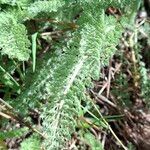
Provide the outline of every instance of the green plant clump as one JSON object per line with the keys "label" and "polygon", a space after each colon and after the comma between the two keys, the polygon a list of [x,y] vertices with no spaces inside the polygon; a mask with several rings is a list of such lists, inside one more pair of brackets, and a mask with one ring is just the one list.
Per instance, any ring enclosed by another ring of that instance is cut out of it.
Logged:
{"label": "green plant clump", "polygon": [[[33,135],[22,142],[21,147],[22,150],[31,149],[36,150],[40,147],[47,150],[54,150],[65,149],[67,143],[71,138],[72,134],[76,131],[78,119],[82,114],[82,103],[88,103],[89,100],[88,89],[92,87],[92,81],[100,79],[100,68],[108,65],[110,59],[114,54],[122,33],[127,25],[136,8],[138,1],[136,0],[78,0],[0,0],[0,76],[1,74],[0,84],[4,87],[2,91],[3,99],[13,108],[8,108],[9,110],[1,110],[7,113],[8,116],[15,116],[15,121],[18,118],[24,118],[22,124],[28,127],[33,131],[41,133],[35,136]],[[40,127],[38,128],[36,123],[33,122],[29,114],[32,110],[36,110],[39,114],[40,121]],[[121,15],[107,14],[106,11],[109,7],[113,7],[119,10],[124,14]],[[1,124],[2,127],[3,125],[10,123],[5,120]],[[46,45],[48,45],[47,51],[46,49]],[[34,67],[32,72],[33,65]]]}

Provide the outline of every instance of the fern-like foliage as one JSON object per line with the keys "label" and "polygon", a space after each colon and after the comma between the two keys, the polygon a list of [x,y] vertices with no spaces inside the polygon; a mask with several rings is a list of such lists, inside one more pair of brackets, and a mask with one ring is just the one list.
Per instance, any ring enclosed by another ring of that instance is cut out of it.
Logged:
{"label": "fern-like foliage", "polygon": [[[50,103],[44,106],[44,110],[42,114],[44,130],[48,138],[44,143],[47,149],[59,149],[64,146],[64,142],[69,135],[74,131],[73,128],[75,128],[74,117],[77,116],[78,112],[80,108],[80,102],[83,97],[81,93],[86,93],[86,89],[87,83],[85,82],[86,78],[98,79],[99,75],[99,69],[102,64],[106,64],[111,56],[116,45],[118,41],[118,33],[116,36],[113,31],[117,28],[115,25],[115,19],[110,18],[103,15],[96,16],[92,11],[86,11],[84,15],[88,17],[88,22],[82,23],[83,26],[76,32],[73,39],[68,43],[68,47],[64,49],[65,53],[62,58],[62,64],[58,64],[58,68],[55,72],[53,79],[54,82],[50,82],[49,91],[53,94],[50,98]],[[103,42],[106,38],[109,42],[109,43],[106,42],[103,46]],[[109,21],[109,27],[106,25]],[[107,53],[103,51],[107,49]],[[51,128],[47,128],[50,124]],[[111,40],[109,40],[109,35]],[[77,40],[80,38],[80,41]]]}
{"label": "fern-like foliage", "polygon": [[[146,67],[144,62],[139,59],[139,68],[138,68],[140,75],[140,79],[141,89],[141,93],[142,99],[143,97],[148,107],[150,106],[149,98],[150,92],[149,90],[150,86],[150,79],[148,75],[148,69]],[[141,58],[141,55],[139,55],[139,58]]]}
{"label": "fern-like foliage", "polygon": [[[55,12],[62,6],[66,5],[66,8],[76,4],[81,8],[82,13],[76,23],[77,23],[78,29],[74,32],[67,32],[70,38],[66,44],[62,43],[53,46],[53,51],[45,59],[41,68],[37,71],[31,84],[17,99],[13,100],[12,104],[16,110],[24,115],[28,113],[28,109],[38,108],[41,112],[42,124],[42,131],[45,136],[45,139],[43,143],[44,148],[48,150],[58,150],[64,148],[66,142],[70,138],[72,133],[75,131],[76,123],[81,107],[81,101],[86,99],[86,89],[91,83],[91,79],[95,80],[99,78],[99,69],[103,66],[108,64],[109,58],[113,55],[120,36],[123,29],[121,24],[122,20],[118,20],[113,16],[107,16],[104,10],[112,4],[116,5],[116,1],[102,1],[98,0],[94,1],[87,0],[74,2],[70,1],[66,2],[64,0],[44,1],[36,1],[24,9],[24,10],[30,18],[35,17],[42,12]],[[13,47],[14,45],[14,39],[25,37],[25,31],[23,32],[23,25],[12,21],[13,25],[11,29],[12,33],[20,29],[24,34],[10,39],[13,39]],[[2,52],[12,57],[18,55],[19,51],[15,54],[16,55],[8,53],[7,46],[11,44],[8,42]],[[27,38],[25,38],[26,41],[21,41],[24,47],[20,50],[24,51],[27,42]],[[23,60],[23,56],[18,56],[18,59]],[[24,58],[28,58],[28,56],[24,54]],[[118,0],[117,3],[122,4]],[[3,20],[1,24],[6,22]],[[8,41],[8,36],[5,37]],[[17,48],[21,45],[17,45]],[[5,35],[6,33],[1,32]]]}
{"label": "fern-like foliage", "polygon": [[16,0],[0,0],[0,4],[8,4],[13,6],[16,5]]}
{"label": "fern-like foliage", "polygon": [[28,130],[28,128],[21,128],[19,129],[15,129],[11,131],[6,132],[2,132],[1,130],[0,135],[0,140],[4,140],[8,138],[16,138],[21,136],[27,134]]}
{"label": "fern-like foliage", "polygon": [[38,13],[45,12],[49,13],[50,12],[55,12],[61,7],[65,4],[65,1],[61,0],[54,0],[56,1],[48,0],[43,0],[45,1],[41,0],[37,0],[39,1],[36,1],[29,6],[28,9],[29,16],[32,16],[33,17],[37,15]]}
{"label": "fern-like foliage", "polygon": [[38,136],[36,135],[32,135],[32,136],[24,140],[21,144],[20,150],[40,150],[41,149],[40,146],[40,140]]}
{"label": "fern-like foliage", "polygon": [[[12,6],[9,13],[0,13],[0,18],[1,16],[0,23],[1,34],[0,36],[4,37],[2,40],[2,37],[0,41],[1,49],[1,54],[6,54],[11,58],[17,58],[17,59],[22,61],[30,59],[29,58],[30,52],[29,48],[30,46],[25,27],[22,23],[26,20],[29,19],[36,17],[39,13],[45,12],[46,13],[57,12],[61,7],[70,5],[74,3],[79,4],[77,3],[81,4],[81,11],[82,9],[82,5],[87,6],[87,4],[93,5],[97,4],[101,4],[101,7],[106,8],[112,3],[114,6],[119,4],[123,5],[128,4],[124,1],[120,3],[118,2],[120,1],[112,2],[108,1],[108,2],[96,0],[97,1],[92,1],[86,0],[88,1],[83,1],[81,0],[76,2],[60,0],[56,0],[52,1],[51,0],[47,0],[41,1],[43,0],[38,0],[34,2],[31,0],[22,0],[24,1],[16,0],[11,1],[9,0],[0,0],[0,4],[7,4]],[[16,10],[16,6],[18,6],[23,9],[22,10],[18,8]]]}
{"label": "fern-like foliage", "polygon": [[65,3],[65,1],[61,0],[54,0],[56,1],[47,0],[43,1],[39,0],[34,2],[33,4],[31,0],[16,1],[2,0],[0,2],[0,4],[7,4],[13,6],[19,5],[18,6],[23,9],[22,10],[18,9],[15,8],[17,7],[11,7],[13,8],[9,9],[7,13],[1,12],[0,15],[0,36],[4,38],[1,38],[0,40],[0,44],[1,54],[3,55],[5,54],[9,56],[9,58],[16,58],[21,61],[25,61],[29,59],[30,53],[29,46],[30,48],[30,43],[28,39],[27,34],[26,28],[22,23],[27,19],[36,17],[39,13],[44,12],[48,13],[52,12],[56,12],[58,8],[64,5]]}
{"label": "fern-like foliage", "polygon": [[30,52],[29,48],[30,44],[29,39],[28,41],[27,33],[26,29],[24,25],[16,22],[16,20],[14,20],[10,14],[5,13],[1,12],[3,13],[0,13],[0,37],[4,37],[2,38],[0,38],[0,44],[1,54],[6,54],[11,58],[16,58],[22,61],[27,60],[28,60]]}
{"label": "fern-like foliage", "polygon": [[[74,33],[72,35],[73,38],[70,39],[65,47],[56,47],[56,49],[48,60],[44,64],[43,69],[40,70],[35,77],[36,79],[29,89],[17,100],[21,99],[23,103],[21,103],[18,106],[22,113],[23,108],[27,103],[32,108],[33,108],[39,105],[39,99],[48,100],[42,107],[42,112],[41,116],[43,119],[43,130],[45,134],[46,138],[44,143],[44,147],[51,150],[58,149],[62,148],[66,140],[69,139],[75,128],[76,124],[75,119],[78,115],[80,108],[80,102],[85,99],[86,87],[91,79],[99,79],[99,68],[102,66],[107,64],[109,59],[112,55],[121,33],[122,28],[115,18],[106,16],[103,13],[95,14],[93,9],[88,8],[82,15],[79,21],[80,28]],[[107,39],[106,43],[104,41]],[[32,98],[32,102],[30,101]]]}

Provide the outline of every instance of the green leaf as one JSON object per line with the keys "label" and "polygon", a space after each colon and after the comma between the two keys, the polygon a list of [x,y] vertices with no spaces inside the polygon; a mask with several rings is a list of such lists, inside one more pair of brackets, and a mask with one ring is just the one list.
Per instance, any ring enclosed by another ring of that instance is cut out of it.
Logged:
{"label": "green leaf", "polygon": [[36,44],[37,34],[39,33],[34,33],[32,36],[32,52],[33,66],[33,73],[35,71],[36,61]]}
{"label": "green leaf", "polygon": [[20,85],[18,83],[5,69],[1,66],[0,67],[0,73],[1,77],[0,80],[1,82],[9,87],[17,89],[19,89]]}

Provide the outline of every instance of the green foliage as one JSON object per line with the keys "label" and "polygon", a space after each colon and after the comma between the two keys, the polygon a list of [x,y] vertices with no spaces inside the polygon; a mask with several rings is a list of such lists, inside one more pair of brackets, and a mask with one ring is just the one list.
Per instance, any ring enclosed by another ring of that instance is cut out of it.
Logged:
{"label": "green foliage", "polygon": [[100,141],[95,138],[94,135],[91,134],[91,133],[87,133],[84,135],[84,139],[90,146],[91,150],[103,150],[102,143],[101,145]]}
{"label": "green foliage", "polygon": [[[83,25],[73,34],[73,38],[69,40],[66,47],[59,47],[51,54],[51,58],[48,59],[41,70],[34,77],[36,80],[26,92],[25,90],[25,94],[18,98],[18,100],[22,99],[22,107],[18,104],[21,113],[23,113],[22,108],[26,103],[32,108],[38,105],[37,102],[38,99],[51,99],[47,104],[42,106],[44,111],[40,114],[43,119],[43,126],[44,131],[48,138],[44,143],[44,144],[47,149],[56,149],[60,148],[64,145],[64,141],[69,138],[75,127],[76,126],[74,116],[77,116],[78,112],[80,109],[80,102],[83,93],[86,93],[86,84],[85,80],[88,78],[98,79],[99,75],[99,69],[101,65],[105,65],[108,63],[108,59],[112,56],[113,52],[118,41],[120,31],[119,28],[120,24],[116,24],[116,20],[112,17],[108,17],[103,14],[96,15],[93,10],[91,11],[89,10],[81,16],[79,23]],[[109,42],[102,43],[106,38]],[[84,16],[87,15],[87,20],[84,21]],[[117,27],[118,32],[113,33]],[[58,51],[62,48],[62,52]],[[107,53],[103,51],[107,49]],[[30,101],[31,98],[34,101]],[[47,127],[51,126],[51,128]]]}
{"label": "green foliage", "polygon": [[0,36],[4,38],[2,38],[0,39],[0,43],[1,55],[6,54],[10,57],[8,58],[16,58],[22,61],[27,60],[29,59],[29,55],[30,51],[29,49],[30,43],[27,37],[27,32],[25,26],[22,24],[17,23],[16,20],[13,19],[12,16],[6,13],[0,13]]}
{"label": "green foliage", "polygon": [[16,0],[0,0],[0,4],[7,4],[12,5],[16,5]]}
{"label": "green foliage", "polygon": [[0,134],[0,140],[4,140],[8,138],[12,138],[16,137],[16,138],[26,134],[28,130],[27,128],[18,128],[20,129],[15,129],[10,131],[4,132],[1,131]]}
{"label": "green foliage", "polygon": [[32,135],[32,136],[24,140],[21,144],[20,150],[41,150],[40,145],[40,140],[38,136],[36,135]]}
{"label": "green foliage", "polygon": [[14,89],[18,89],[19,87],[19,85],[16,81],[4,68],[0,66],[0,71],[1,77],[0,81],[7,86]]}
{"label": "green foliage", "polygon": [[[102,1],[98,0],[94,1],[85,0],[87,1],[78,0],[80,1],[50,0],[38,0],[33,2],[29,0],[17,1],[8,1],[1,1],[0,26],[0,36],[4,38],[0,38],[1,55],[7,55],[11,59],[22,61],[27,61],[30,57],[30,44],[28,32],[33,32],[27,27],[27,22],[34,21],[36,27],[31,29],[37,32],[44,32],[45,28],[49,29],[49,25],[55,33],[56,32],[61,29],[61,31],[65,36],[60,39],[52,41],[51,51],[46,53],[43,58],[39,58],[35,69],[35,52],[34,55],[34,60],[33,64],[35,72],[33,75],[27,67],[26,73],[26,78],[22,85],[22,93],[14,98],[6,100],[13,106],[14,110],[25,118],[27,118],[30,110],[37,109],[40,113],[40,117],[42,120],[42,124],[41,131],[45,138],[42,142],[43,149],[51,150],[55,150],[63,149],[78,125],[76,123],[81,111],[81,102],[85,102],[88,98],[87,90],[92,84],[92,80],[98,80],[100,75],[100,68],[104,66],[108,65],[109,60],[115,52],[117,43],[118,44],[125,22],[129,18],[121,17],[117,20],[113,15],[108,16],[104,13],[106,9],[111,6],[115,6],[125,11],[127,5],[126,1]],[[40,149],[41,141],[36,136],[32,136],[21,143],[21,150],[36,149]],[[90,134],[87,139],[91,140],[90,146],[98,145],[100,149],[101,147],[100,143]],[[3,76],[7,74],[7,80],[11,81],[11,85],[5,84],[11,87],[13,77],[10,78],[9,74],[3,71]],[[39,45],[41,38],[39,38],[37,49],[33,51],[41,51],[42,44]],[[130,10],[135,3],[135,1],[128,0],[128,3],[131,2]],[[8,8],[4,8],[4,4],[9,4]],[[74,8],[76,12],[70,11],[70,8]],[[44,23],[43,24],[43,19],[47,19]],[[67,25],[67,31],[64,30]],[[53,18],[49,19],[49,15]],[[35,47],[35,39],[34,41],[34,49]],[[30,65],[30,61],[28,61],[28,65]],[[40,21],[41,18],[42,24]]]}
{"label": "green foliage", "polygon": [[0,36],[4,38],[2,38],[0,39],[0,43],[1,55],[6,54],[10,57],[8,58],[16,58],[21,61],[25,61],[29,59],[30,53],[29,46],[30,48],[30,43],[27,36],[27,32],[25,26],[20,22],[23,22],[29,18],[33,18],[39,14],[37,13],[48,12],[57,11],[57,9],[65,4],[64,1],[57,0],[53,1],[37,1],[33,3],[27,5],[26,3],[29,2],[27,3],[31,2],[28,0],[24,0],[26,1],[1,1],[0,3],[3,4],[17,5],[18,4],[24,10],[16,9],[15,7],[10,9],[8,12],[8,13],[1,12],[0,15]]}
{"label": "green foliage", "polygon": [[65,1],[61,0],[57,0],[53,1],[49,0],[41,1],[43,0],[39,0],[37,1],[36,1],[30,5],[27,9],[29,13],[29,17],[30,16],[34,17],[35,16],[39,13],[45,12],[49,13],[50,12],[55,12],[60,8],[58,7],[62,7],[65,3]]}

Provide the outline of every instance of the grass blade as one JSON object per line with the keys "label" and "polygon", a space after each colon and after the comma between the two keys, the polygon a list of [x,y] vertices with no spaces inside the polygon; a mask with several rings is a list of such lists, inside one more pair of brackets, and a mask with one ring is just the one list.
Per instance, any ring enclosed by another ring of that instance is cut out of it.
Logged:
{"label": "grass blade", "polygon": [[33,34],[32,37],[32,52],[33,66],[33,72],[35,72],[36,62],[36,50],[37,48],[36,41],[38,33],[37,32]]}

